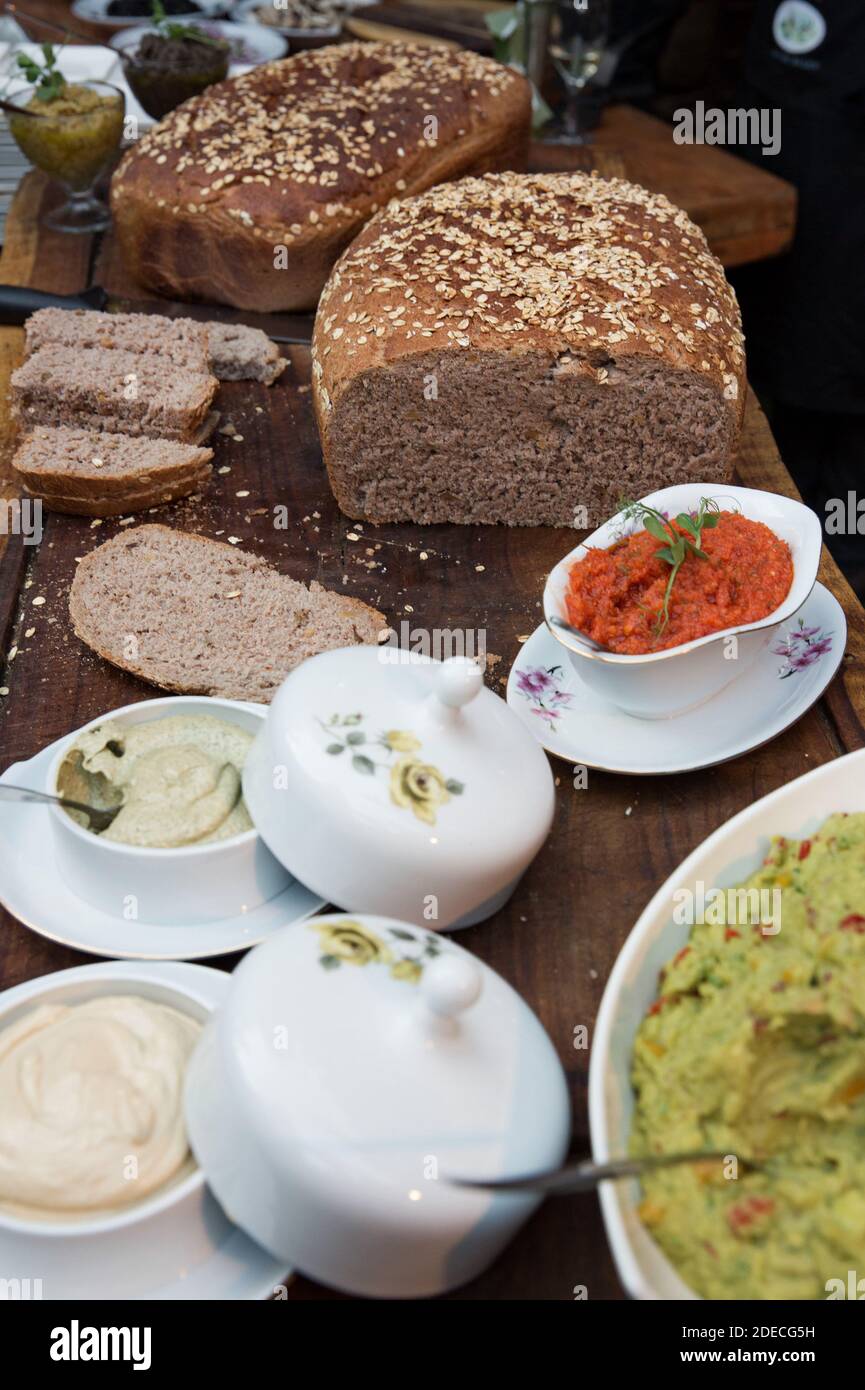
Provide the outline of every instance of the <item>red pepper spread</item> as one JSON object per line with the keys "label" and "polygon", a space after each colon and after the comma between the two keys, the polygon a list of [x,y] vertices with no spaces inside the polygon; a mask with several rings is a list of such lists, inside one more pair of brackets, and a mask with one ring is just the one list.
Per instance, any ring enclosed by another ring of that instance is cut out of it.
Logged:
{"label": "red pepper spread", "polygon": [[[590,549],[588,554],[571,568],[566,603],[569,622],[618,654],[642,654],[667,649],[721,630],[761,620],[781,605],[793,581],[793,567],[788,545],[763,524],[731,511],[720,511],[716,526],[702,530],[701,544],[706,560],[689,553],[679,568],[669,598],[669,619],[663,622],[665,592],[671,575],[671,565],[655,557],[664,544],[643,529],[606,549]],[[671,522],[677,533],[684,534],[676,522]]]}

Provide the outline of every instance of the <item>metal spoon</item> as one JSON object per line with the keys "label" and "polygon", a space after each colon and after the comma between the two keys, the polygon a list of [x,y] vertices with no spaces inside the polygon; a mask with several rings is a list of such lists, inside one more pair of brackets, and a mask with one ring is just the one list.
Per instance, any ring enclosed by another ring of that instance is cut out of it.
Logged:
{"label": "metal spoon", "polygon": [[32,789],[19,787],[3,782],[0,786],[0,799],[38,803],[57,804],[68,810],[74,810],[88,815],[90,830],[97,834],[107,829],[120,811],[122,803],[110,808],[98,808],[64,797],[55,796]]}
{"label": "metal spoon", "polygon": [[612,652],[611,648],[599,643],[594,639],[555,614],[551,614],[547,620],[548,625],[578,638],[582,644],[593,650],[601,652]]}
{"label": "metal spoon", "polygon": [[[732,1156],[729,1152],[711,1152],[700,1151],[668,1155],[650,1155],[641,1157],[617,1159],[600,1164],[585,1160],[570,1164],[554,1171],[513,1178],[505,1178],[483,1181],[452,1178],[447,1179],[455,1186],[505,1192],[532,1192],[547,1195],[561,1195],[592,1190],[602,1181],[638,1176],[671,1166],[727,1160]],[[751,1170],[760,1166],[749,1160],[738,1158],[739,1163]]]}

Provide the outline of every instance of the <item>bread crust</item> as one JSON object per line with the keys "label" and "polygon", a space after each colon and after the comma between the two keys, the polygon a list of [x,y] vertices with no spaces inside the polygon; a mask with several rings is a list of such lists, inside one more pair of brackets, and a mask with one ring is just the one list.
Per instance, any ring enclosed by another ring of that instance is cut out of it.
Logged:
{"label": "bread crust", "polygon": [[260,312],[312,309],[336,259],[378,207],[466,173],[525,166],[531,119],[530,87],[518,73],[477,54],[418,45],[349,43],[300,53],[208,88],[143,135],[122,160],[112,180],[111,201],[115,230],[129,272],[143,285],[174,298],[210,300]]}

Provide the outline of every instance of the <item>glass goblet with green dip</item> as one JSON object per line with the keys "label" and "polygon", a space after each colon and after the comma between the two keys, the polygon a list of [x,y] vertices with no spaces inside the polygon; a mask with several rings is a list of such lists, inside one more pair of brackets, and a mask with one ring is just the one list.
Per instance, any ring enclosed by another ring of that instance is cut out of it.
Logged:
{"label": "glass goblet with green dip", "polygon": [[89,233],[105,228],[111,219],[107,205],[95,194],[94,185],[115,159],[123,137],[125,100],[122,90],[104,81],[65,82],[52,63],[50,69],[42,68],[36,80],[4,96],[10,131],[23,154],[38,168],[59,182],[69,195],[66,201],[43,218],[44,224],[60,232]]}

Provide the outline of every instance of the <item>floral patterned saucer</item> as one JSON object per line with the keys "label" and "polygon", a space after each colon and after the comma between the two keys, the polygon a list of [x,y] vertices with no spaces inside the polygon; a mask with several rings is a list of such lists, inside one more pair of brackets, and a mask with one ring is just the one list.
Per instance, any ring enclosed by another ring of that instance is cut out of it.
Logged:
{"label": "floral patterned saucer", "polygon": [[653,720],[634,718],[589,690],[568,660],[568,654],[542,623],[523,647],[508,677],[507,702],[547,752],[582,766],[620,773],[654,775],[683,772],[727,761],[767,742],[797,721],[818,699],[840,666],[846,644],[846,618],[835,597],[818,582],[803,607],[776,632],[764,651],[743,674],[712,699],[673,718]]}

